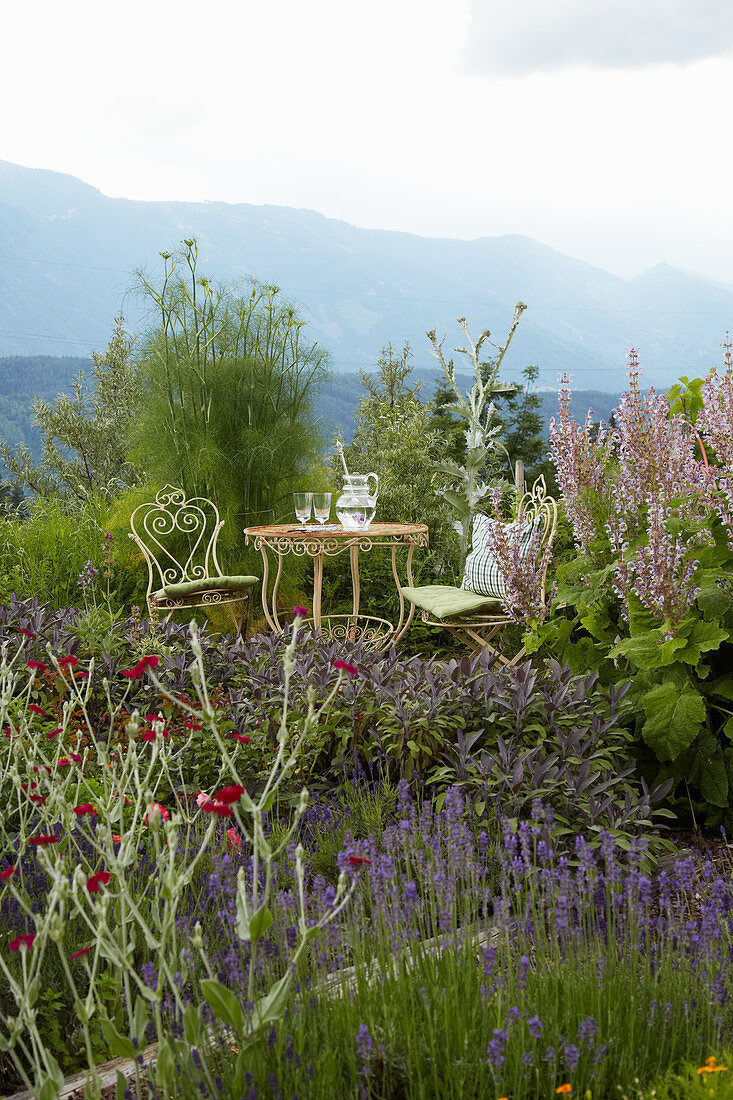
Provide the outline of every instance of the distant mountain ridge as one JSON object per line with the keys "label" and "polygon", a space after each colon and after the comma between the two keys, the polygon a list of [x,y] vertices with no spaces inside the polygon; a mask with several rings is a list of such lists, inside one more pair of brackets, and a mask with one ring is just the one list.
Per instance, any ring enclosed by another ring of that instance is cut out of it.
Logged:
{"label": "distant mountain ridge", "polygon": [[336,373],[373,368],[382,345],[410,341],[417,367],[432,365],[425,332],[435,326],[449,351],[463,340],[455,319],[465,314],[474,333],[488,325],[497,344],[505,337],[517,299],[529,304],[502,372],[512,381],[529,362],[540,366],[540,385],[552,386],[560,372],[569,371],[578,388],[619,392],[624,388],[626,354],[632,345],[639,349],[644,382],[665,389],[681,374],[701,375],[720,362],[720,342],[733,323],[733,290],[661,263],[636,279],[624,280],[521,235],[462,240],[425,238],[401,232],[361,229],[311,211],[280,207],[219,203],[143,202],[109,197],[72,176],[0,162],[0,355],[85,355],[107,345],[114,316],[122,309],[133,332],[146,325],[141,303],[129,293],[135,270],[161,271],[159,253],[194,235],[199,243],[201,271],[218,280],[242,279],[251,274],[277,285],[300,306],[313,338],[330,351]]}
{"label": "distant mountain ridge", "polygon": [[[41,439],[32,417],[33,398],[38,396],[51,403],[60,392],[69,392],[76,377],[82,372],[87,383],[91,380],[92,361],[76,357],[54,358],[46,356],[0,358],[0,440],[15,446],[24,442],[35,457],[40,457]],[[351,440],[355,424],[355,414],[359,401],[365,394],[360,375],[351,372],[332,375],[321,388],[314,402],[315,416],[320,421],[325,448],[330,451],[338,429],[347,441]],[[595,418],[607,421],[620,396],[602,392],[580,390],[573,393],[570,412],[579,422],[583,422],[590,407]],[[421,382],[420,397],[426,402],[433,397],[439,374],[437,370],[417,370],[409,376],[410,385]],[[557,393],[547,392],[540,395],[542,403],[539,410],[546,437],[550,418],[558,414]],[[468,375],[457,375],[458,386],[465,392],[473,381]],[[0,480],[3,476],[4,466],[0,462]]]}

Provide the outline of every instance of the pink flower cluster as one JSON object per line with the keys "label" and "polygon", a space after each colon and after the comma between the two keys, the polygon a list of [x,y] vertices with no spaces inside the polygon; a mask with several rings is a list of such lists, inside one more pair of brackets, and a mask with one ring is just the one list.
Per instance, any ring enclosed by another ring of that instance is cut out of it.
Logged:
{"label": "pink flower cluster", "polygon": [[522,522],[507,524],[501,517],[501,490],[494,489],[491,493],[494,517],[490,519],[485,543],[499,567],[506,586],[506,597],[502,602],[507,614],[515,621],[524,624],[532,620],[543,621],[546,611],[543,598],[542,584],[549,562],[550,549],[546,544],[540,551],[541,535],[540,529],[533,533],[528,548],[523,547],[524,528]]}
{"label": "pink flower cluster", "polygon": [[[711,506],[723,499],[733,528],[733,483],[726,499],[727,475],[716,480],[706,461],[698,455],[698,436],[681,415],[671,415],[667,400],[650,389],[644,396],[640,391],[637,353],[632,349],[629,358],[629,386],[615,412],[613,426],[593,427],[590,411],[583,429],[569,416],[569,383],[566,377],[561,380],[559,422],[551,421],[550,444],[566,511],[572,523],[576,545],[587,552],[604,533],[617,560],[614,587],[626,616],[632,592],[669,632],[687,613],[697,593],[694,579],[699,561],[695,545],[709,537],[703,534],[686,542],[670,534],[668,521],[675,519],[705,529]],[[712,376],[703,388],[705,409],[697,425],[708,437],[721,440],[720,453],[725,453],[727,462],[733,462],[733,360],[727,372],[727,387],[718,385]]]}

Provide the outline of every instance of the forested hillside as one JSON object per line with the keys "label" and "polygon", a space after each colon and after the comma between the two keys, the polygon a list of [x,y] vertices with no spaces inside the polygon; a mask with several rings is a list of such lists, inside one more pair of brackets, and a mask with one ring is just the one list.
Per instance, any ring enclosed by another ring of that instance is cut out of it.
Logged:
{"label": "forested hillside", "polygon": [[[50,401],[60,392],[67,391],[80,371],[89,374],[90,362],[84,358],[39,356],[0,358],[0,438],[12,444],[25,442],[36,456],[39,452],[40,440],[32,422],[31,406],[35,395]],[[363,391],[360,374],[335,372],[323,387],[317,399],[316,410],[323,424],[325,440],[331,443],[339,427],[345,440],[350,440],[353,430],[353,418]],[[594,419],[607,419],[618,400],[618,395],[592,390],[579,390],[573,396],[572,412],[576,419],[584,420],[589,407],[593,409]],[[414,370],[410,381],[421,381],[421,397],[427,401],[433,396],[438,375],[437,371]],[[546,428],[551,417],[557,414],[557,398],[555,392],[540,393],[542,403],[540,413]],[[466,391],[471,385],[470,377],[458,375],[458,381]]]}

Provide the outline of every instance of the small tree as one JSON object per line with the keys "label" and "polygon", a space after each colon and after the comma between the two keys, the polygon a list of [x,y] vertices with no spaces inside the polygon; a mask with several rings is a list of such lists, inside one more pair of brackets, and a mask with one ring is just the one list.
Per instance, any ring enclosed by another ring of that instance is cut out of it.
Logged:
{"label": "small tree", "polygon": [[139,373],[132,356],[134,340],[124,330],[124,320],[122,316],[116,319],[112,337],[105,353],[92,352],[92,377],[94,384],[91,391],[81,371],[73,384],[71,394],[60,394],[52,404],[36,397],[32,407],[34,421],[42,435],[41,461],[36,463],[25,443],[13,449],[6,443],[0,443],[0,454],[16,486],[23,486],[40,495],[54,495],[80,502],[86,501],[93,492],[99,491],[108,497],[117,495],[140,481],[140,471],[127,459],[127,442],[130,425],[138,411]]}
{"label": "small tree", "polygon": [[484,329],[474,345],[465,318],[458,319],[469,346],[456,348],[456,352],[468,356],[472,365],[475,381],[468,395],[464,397],[456,382],[453,360],[446,362],[443,353],[443,341],[438,342],[435,329],[426,333],[433,347],[433,354],[440,364],[453,400],[443,407],[464,422],[465,460],[461,463],[451,458],[442,458],[433,468],[448,479],[448,485],[440,491],[456,513],[459,527],[460,567],[462,572],[467,554],[473,517],[492,484],[499,482],[498,455],[503,448],[500,439],[502,427],[496,420],[496,407],[493,397],[515,393],[516,387],[499,382],[498,377],[501,365],[526,306],[523,302],[517,302],[511,327],[504,345],[497,347],[497,353],[492,359],[482,362],[480,358],[482,346],[490,337],[490,330]]}
{"label": "small tree", "polygon": [[[357,409],[355,430],[352,443],[344,448],[347,464],[353,472],[375,471],[380,477],[380,492],[376,517],[377,521],[426,523],[429,528],[430,552],[422,561],[422,572],[429,571],[436,575],[451,573],[455,566],[457,545],[449,510],[437,491],[435,465],[445,453],[445,442],[430,427],[431,410],[419,397],[420,383],[409,387],[406,383],[411,372],[409,343],[405,343],[401,353],[396,355],[390,343],[382,349],[377,365],[378,371],[375,379],[362,372],[362,381],[366,392]],[[333,476],[338,485],[342,472],[340,462],[333,461]]]}

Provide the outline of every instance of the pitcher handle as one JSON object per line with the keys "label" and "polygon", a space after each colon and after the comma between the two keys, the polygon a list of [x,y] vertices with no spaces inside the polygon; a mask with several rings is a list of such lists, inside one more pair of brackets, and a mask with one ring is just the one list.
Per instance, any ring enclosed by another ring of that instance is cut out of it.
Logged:
{"label": "pitcher handle", "polygon": [[370,504],[374,504],[378,496],[379,488],[379,478],[377,474],[373,472],[371,472],[366,475],[367,483],[369,478],[374,478],[376,485],[374,492],[371,496]]}

